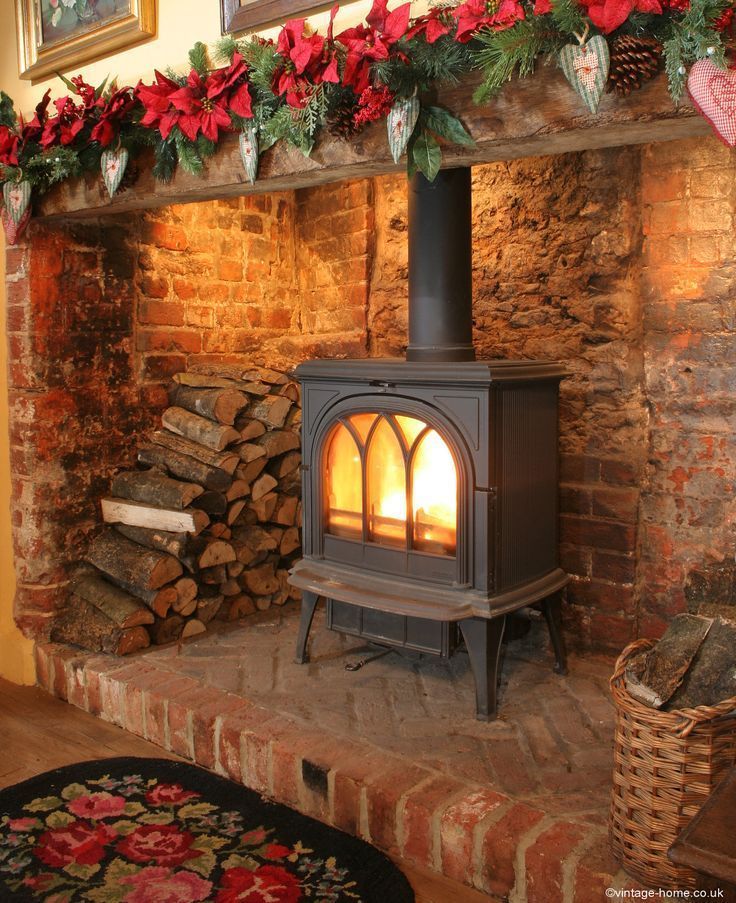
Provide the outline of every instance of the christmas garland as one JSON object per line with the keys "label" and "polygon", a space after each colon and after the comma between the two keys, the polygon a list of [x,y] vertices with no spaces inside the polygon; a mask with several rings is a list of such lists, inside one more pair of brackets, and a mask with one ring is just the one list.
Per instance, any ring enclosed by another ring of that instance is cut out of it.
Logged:
{"label": "christmas garland", "polygon": [[326,36],[311,30],[304,18],[286,22],[276,42],[255,37],[239,41],[227,36],[217,47],[218,68],[212,68],[205,45],[198,43],[189,54],[190,73],[156,72],[154,83],[120,87],[113,82],[93,88],[80,77],[63,80],[70,93],[51,102],[48,90],[28,123],[16,113],[10,97],[0,91],[0,183],[3,189],[2,221],[9,244],[15,243],[29,219],[31,195],[41,195],[57,182],[100,169],[111,197],[120,186],[130,157],[152,146],[155,178],[168,182],[178,166],[191,173],[201,173],[225,132],[238,132],[243,165],[251,182],[256,180],[259,154],[278,141],[286,141],[308,155],[322,130],[350,139],[372,120],[387,119],[389,147],[396,162],[406,152],[409,174],[419,170],[431,181],[441,166],[441,142],[472,145],[473,139],[452,112],[422,100],[433,84],[458,81],[473,69],[483,74],[473,100],[487,103],[513,76],[530,77],[540,60],[556,60],[586,106],[594,113],[605,89],[625,95],[665,67],[673,102],[678,103],[686,84],[696,106],[729,145],[736,146],[736,73],[727,68],[727,51],[732,38],[734,3],[729,0],[468,0],[458,5],[435,6],[425,15],[411,19],[409,2],[389,12],[386,0],[376,0],[364,23],[333,35],[334,6]]}

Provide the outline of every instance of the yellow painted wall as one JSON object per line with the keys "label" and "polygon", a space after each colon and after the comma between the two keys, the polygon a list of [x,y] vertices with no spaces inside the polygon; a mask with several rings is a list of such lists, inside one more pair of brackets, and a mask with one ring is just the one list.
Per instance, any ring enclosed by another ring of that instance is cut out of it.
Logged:
{"label": "yellow painted wall", "polygon": [[[186,68],[188,50],[199,40],[212,45],[220,36],[219,4],[214,0],[158,0],[158,31],[155,39],[99,61],[82,65],[64,73],[70,77],[81,72],[89,83],[98,84],[108,76],[117,76],[120,83],[135,83],[139,78],[150,79],[154,68]],[[5,341],[5,283],[3,238],[0,233],[0,378],[0,676],[18,683],[32,683],[35,679],[31,643],[23,637],[13,624],[12,606],[15,588],[9,508],[10,490],[7,388],[7,345]],[[15,0],[0,0],[0,88],[13,98],[19,111],[28,115],[48,87],[52,87],[52,98],[66,92],[63,84],[56,78],[33,84],[18,77],[18,59],[15,34]],[[370,5],[368,0],[360,0],[351,4],[344,4],[336,21],[337,31],[362,20]],[[328,13],[309,16],[311,23],[324,32]],[[415,5],[417,14],[426,7],[426,0],[420,0]],[[276,29],[264,34],[275,35]]]}

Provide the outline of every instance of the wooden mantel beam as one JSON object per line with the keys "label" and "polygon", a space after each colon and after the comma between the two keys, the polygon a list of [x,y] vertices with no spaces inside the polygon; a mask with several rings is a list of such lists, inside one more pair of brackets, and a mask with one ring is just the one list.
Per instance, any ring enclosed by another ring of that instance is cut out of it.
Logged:
{"label": "wooden mantel beam", "polygon": [[[711,129],[686,99],[678,110],[672,104],[663,74],[623,100],[612,94],[603,97],[597,115],[590,114],[560,71],[541,68],[535,77],[510,83],[493,102],[478,107],[471,102],[476,79],[439,92],[436,101],[460,117],[476,141],[475,148],[446,147],[443,152],[443,166],[450,167],[608,147],[670,140],[708,134]],[[46,195],[36,211],[42,218],[89,217],[248,194],[286,190],[404,170],[404,160],[396,166],[389,153],[384,122],[377,122],[349,143],[327,135],[319,140],[310,158],[280,142],[262,156],[256,186],[248,184],[240,160],[236,135],[227,135],[201,178],[179,170],[169,184],[155,182],[149,164],[141,160],[138,181],[110,200],[99,176],[93,175],[61,184]]]}

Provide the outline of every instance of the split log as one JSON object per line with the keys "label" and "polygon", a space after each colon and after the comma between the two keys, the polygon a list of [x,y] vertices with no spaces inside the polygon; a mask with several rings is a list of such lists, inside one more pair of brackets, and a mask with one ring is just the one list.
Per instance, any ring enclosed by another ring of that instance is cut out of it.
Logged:
{"label": "split log", "polygon": [[268,595],[260,596],[255,596],[253,597],[255,605],[257,610],[262,611],[268,610],[271,606],[272,600],[272,595]]}
{"label": "split log", "polygon": [[154,619],[153,613],[138,600],[115,585],[110,583],[96,575],[85,575],[74,581],[72,587],[74,593],[93,605],[107,617],[117,628],[125,629],[147,624],[153,623]]}
{"label": "split log", "polygon": [[251,488],[251,498],[255,503],[278,485],[278,481],[268,473],[261,475],[253,484]]}
{"label": "split log", "polygon": [[177,593],[177,599],[172,606],[175,612],[185,614],[184,609],[189,608],[189,603],[196,599],[198,589],[196,581],[189,577],[182,577],[174,583],[174,587]]}
{"label": "split log", "polygon": [[218,614],[224,602],[224,597],[221,595],[208,598],[200,598],[197,602],[197,618],[205,625],[218,616]]}
{"label": "split log", "polygon": [[250,484],[243,480],[235,479],[225,493],[226,499],[230,502],[246,497],[250,491]]}
{"label": "split log", "polygon": [[165,618],[157,618],[153,625],[148,628],[153,643],[157,645],[164,645],[170,643],[179,639],[181,635],[184,624],[184,618],[177,614],[173,614]]}
{"label": "split log", "polygon": [[248,416],[241,416],[236,421],[235,427],[239,430],[242,440],[247,441],[260,437],[266,432],[266,428],[263,423]]}
{"label": "split log", "polygon": [[152,441],[156,444],[169,449],[180,454],[192,457],[206,465],[223,470],[231,476],[239,462],[239,458],[230,451],[215,451],[197,442],[167,430],[160,430],[153,433]]}
{"label": "split log", "polygon": [[169,392],[169,398],[172,405],[186,410],[222,424],[233,426],[237,415],[248,405],[248,397],[241,392],[230,388],[203,388],[186,386],[176,383]]}
{"label": "split log", "polygon": [[283,426],[293,403],[289,398],[283,396],[268,395],[253,400],[248,410],[249,416],[259,420],[272,428],[279,428]]}
{"label": "split log", "polygon": [[70,597],[70,605],[54,622],[51,632],[51,641],[77,645],[89,650],[117,655],[125,655],[147,647],[150,643],[149,635],[145,627],[140,625],[124,628],[118,625],[94,605],[82,597],[72,593]]}
{"label": "split log", "polygon": [[280,545],[279,550],[282,556],[288,555],[299,547],[301,543],[298,527],[289,527],[284,533]]}
{"label": "split log", "polygon": [[201,554],[206,547],[207,542],[205,538],[184,532],[171,532],[156,530],[124,524],[116,524],[115,529],[129,539],[148,548],[167,553],[178,559],[190,572],[194,570],[196,565],[196,556]]}
{"label": "split log", "polygon": [[297,451],[292,451],[269,463],[268,468],[269,473],[279,480],[295,472],[299,467],[301,463],[301,453]]}
{"label": "split log", "polygon": [[276,576],[279,582],[279,589],[272,597],[272,604],[281,606],[290,600],[290,590],[291,588],[288,583],[288,571],[284,569],[278,569],[276,572]]}
{"label": "split log", "polygon": [[734,666],[734,650],[736,646],[736,627],[730,622],[719,619],[715,619],[681,684],[664,707],[667,711],[698,707],[702,705],[713,706],[736,695],[736,670]]}
{"label": "split log", "polygon": [[237,579],[229,577],[220,584],[220,593],[225,597],[229,597],[239,595],[241,592],[241,586]]}
{"label": "split log", "polygon": [[146,548],[129,540],[113,530],[106,530],[94,539],[88,548],[86,560],[117,582],[121,581],[148,590],[158,589],[180,576],[183,570],[181,563],[173,556]]}
{"label": "split log", "polygon": [[279,482],[279,488],[280,492],[290,495],[299,495],[301,492],[301,469],[295,469],[295,470],[281,478]]}
{"label": "split log", "polygon": [[253,482],[264,469],[268,462],[267,458],[264,456],[246,464],[240,464],[235,471],[236,477],[252,484]]}
{"label": "split log", "polygon": [[192,508],[198,510],[203,511],[214,518],[222,517],[226,513],[228,505],[227,500],[224,494],[213,490],[206,490],[192,502]]}
{"label": "split log", "polygon": [[204,492],[201,486],[194,483],[189,483],[169,478],[157,470],[122,472],[114,477],[111,484],[111,491],[117,497],[152,505],[157,508],[164,508],[181,510],[187,507]]}
{"label": "split log", "polygon": [[246,566],[241,562],[237,560],[226,565],[228,577],[237,577],[242,573]]}
{"label": "split log", "polygon": [[278,542],[268,530],[256,525],[239,527],[234,531],[234,538],[239,544],[247,546],[255,552],[266,551],[274,551],[278,546]]}
{"label": "split log", "polygon": [[245,507],[246,503],[244,499],[239,499],[229,505],[226,518],[228,525],[234,524]]}
{"label": "split log", "polygon": [[118,524],[176,533],[187,532],[195,535],[201,532],[209,523],[209,517],[204,511],[192,509],[186,511],[158,508],[142,503],[114,498],[108,498],[101,501],[103,519],[105,523]]}
{"label": "split log", "polygon": [[177,593],[173,585],[168,585],[156,590],[147,590],[121,580],[115,581],[122,589],[144,602],[147,607],[156,615],[160,617],[165,617],[168,613],[171,607],[177,598]]}
{"label": "split log", "polygon": [[276,577],[273,565],[267,563],[257,567],[244,571],[240,578],[244,587],[252,594],[256,596],[270,595],[279,589],[279,582]]}
{"label": "split log", "polygon": [[208,532],[214,538],[225,540],[229,540],[232,535],[232,529],[226,524],[221,522],[217,522],[212,524]]}
{"label": "split log", "polygon": [[245,442],[236,447],[235,450],[243,462],[247,464],[256,459],[266,456],[266,451],[258,445]]}
{"label": "split log", "polygon": [[289,381],[278,390],[277,394],[287,397],[293,402],[299,402],[301,397],[300,387],[299,384],[293,381]]}
{"label": "split log", "polygon": [[198,559],[198,566],[203,569],[222,564],[226,564],[236,559],[235,551],[231,543],[221,540],[216,540],[209,543]]}
{"label": "split log", "polygon": [[271,520],[277,506],[278,500],[278,495],[272,492],[265,495],[257,500],[249,504],[248,509],[254,512],[259,522],[267,522]]}
{"label": "split log", "polygon": [[299,448],[301,443],[298,435],[290,430],[273,430],[267,432],[259,438],[255,440],[255,445],[263,449],[268,458],[272,458],[285,453]]}
{"label": "split log", "polygon": [[251,367],[241,373],[241,378],[252,380],[260,380],[268,382],[274,385],[284,385],[289,382],[289,378],[285,373],[268,368],[262,367]]}
{"label": "split log", "polygon": [[299,431],[301,429],[302,419],[302,407],[293,406],[286,418],[285,426],[295,431]]}
{"label": "split log", "polygon": [[198,373],[189,371],[175,374],[173,378],[174,382],[184,386],[196,388],[210,388],[229,389],[241,391],[248,391],[248,387],[253,385],[252,381],[248,381],[235,377],[227,377],[210,374]]}
{"label": "split log", "polygon": [[291,526],[297,523],[297,515],[299,500],[296,496],[286,495],[280,496],[274,508],[273,515],[274,522],[285,526]]}
{"label": "split log", "polygon": [[202,621],[196,618],[191,618],[186,621],[181,632],[180,639],[186,639],[199,634],[206,632],[206,626]]}
{"label": "split log", "polygon": [[168,430],[209,448],[215,451],[221,452],[231,443],[240,440],[240,434],[230,426],[213,422],[196,414],[190,412],[180,407],[175,406],[167,409],[162,416],[162,423]]}
{"label": "split log", "polygon": [[205,464],[195,458],[155,444],[146,444],[138,449],[138,462],[154,467],[161,468],[176,477],[212,490],[227,490],[232,482],[232,476],[222,469]]}

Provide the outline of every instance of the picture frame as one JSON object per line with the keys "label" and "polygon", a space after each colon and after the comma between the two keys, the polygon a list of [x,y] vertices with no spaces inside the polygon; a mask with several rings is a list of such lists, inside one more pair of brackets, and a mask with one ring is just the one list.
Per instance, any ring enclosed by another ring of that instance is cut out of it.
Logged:
{"label": "picture frame", "polygon": [[156,32],[156,0],[16,0],[16,19],[20,77],[33,81],[113,53],[155,36]]}
{"label": "picture frame", "polygon": [[282,23],[305,12],[323,8],[329,8],[329,4],[322,0],[220,0],[221,8],[221,26],[222,34],[234,33],[268,25]]}

